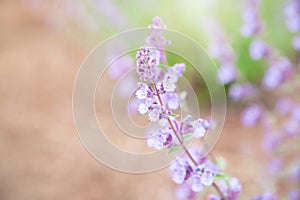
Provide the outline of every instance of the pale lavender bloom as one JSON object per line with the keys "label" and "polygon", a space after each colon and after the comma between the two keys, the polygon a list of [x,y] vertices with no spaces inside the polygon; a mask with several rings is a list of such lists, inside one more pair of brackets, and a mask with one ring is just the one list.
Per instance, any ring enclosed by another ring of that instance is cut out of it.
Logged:
{"label": "pale lavender bloom", "polygon": [[253,104],[249,106],[243,111],[241,121],[243,125],[247,127],[251,127],[255,125],[262,117],[263,113],[263,109],[260,105],[256,104]]}
{"label": "pale lavender bloom", "polygon": [[170,167],[170,171],[173,181],[178,184],[181,184],[186,180],[192,175],[192,171],[193,171],[191,166],[185,160],[181,159],[173,163]]}
{"label": "pale lavender bloom", "polygon": [[161,30],[165,30],[167,27],[163,22],[162,18],[158,16],[156,16],[152,19],[153,23],[154,24],[149,25],[148,28],[150,29],[157,30],[155,29]]}
{"label": "pale lavender bloom", "polygon": [[242,15],[243,20],[243,24],[240,31],[241,31],[241,34],[245,37],[249,37],[258,34],[261,29],[261,23],[259,15],[258,6],[258,1],[256,0],[247,0],[246,3],[245,8]]}
{"label": "pale lavender bloom", "polygon": [[297,121],[293,119],[289,119],[285,121],[283,125],[283,132],[288,136],[294,136],[299,133],[300,129],[299,121],[298,123]]}
{"label": "pale lavender bloom", "polygon": [[238,83],[234,84],[233,84],[230,86],[229,93],[230,98],[235,101],[239,101],[239,100],[247,98],[251,96],[255,93],[255,87],[251,84],[247,83],[241,84],[236,84]]}
{"label": "pale lavender bloom", "polygon": [[205,168],[204,172],[201,177],[201,183],[205,186],[211,186],[213,184],[214,180],[215,172],[208,168]]}
{"label": "pale lavender bloom", "polygon": [[199,175],[194,175],[193,178],[192,186],[192,190],[195,192],[199,192],[203,190],[204,188],[203,182],[202,181],[202,177]]}
{"label": "pale lavender bloom", "polygon": [[208,47],[208,54],[212,57],[218,59],[222,62],[232,62],[234,59],[234,53],[233,49],[229,44],[224,41],[225,39],[218,38],[220,39],[215,39],[215,41],[211,43]]}
{"label": "pale lavender bloom", "polygon": [[291,189],[293,190],[289,191],[287,200],[288,199],[289,200],[299,200],[300,198],[300,190],[298,189]]}
{"label": "pale lavender bloom", "polygon": [[130,97],[135,90],[136,88],[136,78],[132,76],[126,76],[122,79],[121,79],[116,89],[117,89],[118,95],[123,98],[127,98]]}
{"label": "pale lavender bloom", "polygon": [[193,124],[193,133],[195,138],[201,138],[205,135],[206,131],[210,128],[211,124],[207,120],[201,119],[196,120]]}
{"label": "pale lavender bloom", "polygon": [[279,111],[279,113],[284,115],[288,113],[291,110],[293,103],[291,99],[287,97],[282,97],[284,98],[281,98],[277,101],[276,106],[275,108],[278,113]]}
{"label": "pale lavender bloom", "polygon": [[177,110],[180,106],[180,101],[178,96],[177,93],[171,92],[167,92],[162,95],[163,99],[163,101],[167,107],[171,110]]}
{"label": "pale lavender bloom", "polygon": [[192,200],[196,199],[196,196],[197,192],[196,194],[193,190],[192,192],[191,185],[189,183],[185,182],[184,183],[178,186],[175,192],[176,196],[177,199],[180,200]]}
{"label": "pale lavender bloom", "polygon": [[118,79],[125,74],[130,71],[134,67],[134,63],[133,59],[129,56],[123,56],[118,59],[114,61],[108,69],[108,72],[111,78],[114,79]]}
{"label": "pale lavender bloom", "polygon": [[209,200],[222,200],[222,198],[213,194],[210,194],[208,197]]}
{"label": "pale lavender bloom", "polygon": [[159,17],[157,16],[153,18],[153,24],[148,26],[148,28],[152,30],[152,34],[146,38],[146,41],[149,46],[155,47],[159,49],[162,49],[167,46],[170,45],[170,41],[166,39],[165,38],[162,34],[162,31],[166,29],[167,27],[164,23],[163,25],[163,20]]}
{"label": "pale lavender bloom", "polygon": [[[239,199],[239,195],[242,190],[242,187],[237,178],[230,178],[229,181],[229,186],[227,186],[227,185],[224,181],[220,181],[219,187],[222,193],[228,198],[225,199],[230,200],[237,200]],[[214,196],[212,196],[212,199],[218,199]]]}
{"label": "pale lavender bloom", "polygon": [[292,42],[292,45],[295,50],[300,50],[300,35],[299,35],[295,37]]}
{"label": "pale lavender bloom", "polygon": [[296,180],[298,180],[299,182],[300,178],[300,163],[298,162],[299,163],[294,163],[291,168],[289,173],[291,178],[291,179]]}
{"label": "pale lavender bloom", "polygon": [[184,73],[186,69],[186,65],[183,63],[178,63],[173,66],[168,68],[168,72],[173,74],[174,73],[178,76],[176,77],[181,77],[183,73]]}
{"label": "pale lavender bloom", "polygon": [[298,121],[296,122],[300,123],[300,104],[298,104],[294,106],[293,109],[291,116],[293,120]]}
{"label": "pale lavender bloom", "polygon": [[161,119],[163,114],[164,114],[165,110],[166,109],[162,106],[158,105],[153,105],[148,108],[149,110],[148,116],[149,120],[153,122],[157,121]]}
{"label": "pale lavender bloom", "polygon": [[275,194],[271,192],[266,192],[262,194],[255,198],[253,199],[258,200],[278,200],[278,196]]}
{"label": "pale lavender bloom", "polygon": [[264,57],[268,56],[269,52],[269,48],[265,42],[260,39],[256,39],[252,40],[252,41],[249,47],[249,49],[250,55],[253,60],[259,60],[263,58]]}
{"label": "pale lavender bloom", "polygon": [[233,63],[222,63],[218,71],[218,79],[221,84],[227,84],[231,82],[235,79],[237,75],[237,71]]}
{"label": "pale lavender bloom", "polygon": [[273,150],[277,148],[280,143],[282,139],[283,138],[279,137],[279,133],[270,131],[271,132],[265,133],[265,134],[262,140],[262,147],[264,151],[268,153],[268,152],[272,152]]}
{"label": "pale lavender bloom", "polygon": [[284,57],[280,57],[280,58],[271,64],[267,70],[264,77],[262,81],[263,86],[267,89],[273,89],[277,87],[285,81],[292,73],[293,69],[291,63],[288,58]]}
{"label": "pale lavender bloom", "polygon": [[145,81],[156,81],[161,71],[157,66],[159,64],[160,60],[160,58],[154,56],[152,51],[149,48],[145,47],[141,47],[136,56],[137,60],[137,73],[139,74],[140,78],[140,80]]}
{"label": "pale lavender bloom", "polygon": [[286,25],[290,32],[298,32],[300,29],[300,12],[299,14],[300,8],[299,2],[296,0],[291,0],[287,2],[284,8],[284,12],[286,19]]}
{"label": "pale lavender bloom", "polygon": [[273,159],[268,163],[268,170],[270,174],[275,175],[282,170],[283,164],[282,160],[277,158]]}
{"label": "pale lavender bloom", "polygon": [[167,147],[171,145],[172,145],[173,140],[172,135],[173,134],[169,131],[165,131],[159,130],[159,131],[156,135],[152,136],[147,139],[147,143],[150,148],[153,148],[157,150],[161,150],[162,148],[166,146]]}

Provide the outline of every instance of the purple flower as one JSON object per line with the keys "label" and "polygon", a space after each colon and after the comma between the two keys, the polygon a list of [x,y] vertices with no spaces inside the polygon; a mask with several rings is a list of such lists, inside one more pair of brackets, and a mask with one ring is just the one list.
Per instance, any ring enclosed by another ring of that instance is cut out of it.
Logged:
{"label": "purple flower", "polygon": [[294,49],[299,51],[300,49],[300,35],[299,35],[295,37],[292,42],[292,45]]}
{"label": "purple flower", "polygon": [[298,123],[297,121],[293,119],[289,119],[285,121],[283,125],[283,132],[288,136],[294,136],[299,133],[300,129],[299,121]]}
{"label": "purple flower", "polygon": [[237,72],[235,67],[233,63],[225,63],[221,65],[218,71],[218,78],[219,82],[223,84],[227,84],[231,82],[236,78]]}
{"label": "purple flower", "polygon": [[169,131],[165,131],[159,130],[159,131],[156,135],[152,136],[147,139],[147,143],[150,148],[153,148],[157,150],[161,150],[164,146],[170,146],[172,144],[173,140],[172,133]]}
{"label": "purple flower", "polygon": [[280,134],[276,132],[268,132],[267,134],[266,132],[262,140],[262,147],[265,152],[270,152],[277,148],[280,143],[282,139],[282,138],[278,136]]}
{"label": "purple flower", "polygon": [[272,159],[268,164],[268,169],[269,173],[273,174],[271,175],[276,175],[282,168],[283,167],[283,163],[282,160],[277,158],[278,159]]}
{"label": "purple flower", "polygon": [[243,83],[245,84],[232,84],[229,90],[229,95],[232,100],[237,101],[241,100],[242,99],[247,98],[251,96],[255,93],[255,89],[254,86],[248,83]]}
{"label": "purple flower", "polygon": [[199,192],[203,190],[204,186],[202,181],[202,177],[199,175],[194,175],[193,178],[192,186],[192,190],[195,192]]}
{"label": "purple flower", "polygon": [[252,40],[252,41],[249,47],[249,49],[250,55],[253,60],[260,60],[261,58],[266,57],[269,53],[269,49],[266,43],[260,39],[256,39]]}
{"label": "purple flower", "polygon": [[136,56],[138,60],[137,61],[137,73],[139,74],[140,78],[140,80],[145,81],[155,81],[157,80],[161,70],[156,66],[160,63],[160,59],[159,57],[155,57],[151,50],[149,48],[145,47],[141,47]]}
{"label": "purple flower", "polygon": [[208,197],[209,200],[222,200],[222,198],[213,194],[210,194]]}
{"label": "purple flower", "polygon": [[196,199],[196,196],[197,192],[196,194],[193,190],[192,192],[191,185],[189,183],[185,182],[184,183],[178,186],[175,193],[178,200],[192,200]]}
{"label": "purple flower", "polygon": [[300,12],[300,6],[298,1],[296,0],[291,0],[287,2],[284,8],[284,14],[286,18],[286,25],[290,32],[298,32],[300,29],[300,15],[299,10]]}
{"label": "purple flower", "polygon": [[211,186],[213,184],[214,180],[215,173],[211,170],[207,168],[204,170],[204,174],[203,172],[201,179],[201,183],[205,186]]}
{"label": "purple flower", "polygon": [[241,120],[242,124],[246,126],[247,127],[251,127],[255,125],[261,118],[263,114],[263,110],[261,106],[257,104],[253,104],[249,106],[243,111]]}
{"label": "purple flower", "polygon": [[112,63],[108,70],[108,72],[111,78],[114,79],[118,79],[125,74],[130,71],[134,67],[134,63],[132,58],[128,56],[122,56],[114,62]]}
{"label": "purple flower", "polygon": [[246,3],[245,8],[243,12],[242,19],[243,17],[243,24],[241,28],[241,34],[245,37],[249,37],[258,34],[261,29],[261,22],[259,17],[258,6],[258,2],[260,1],[254,0],[247,0]]}
{"label": "purple flower", "polygon": [[[220,189],[222,193],[223,193],[227,200],[237,200],[239,199],[239,195],[242,190],[242,187],[237,178],[230,178],[229,181],[229,185],[227,185],[224,181],[220,181],[219,186]],[[212,200],[216,199],[217,200],[221,199],[223,198],[219,198],[219,199],[215,196],[213,194],[210,199]]]}
{"label": "purple flower", "polygon": [[290,98],[286,97],[282,97],[284,98],[280,98],[277,102],[275,107],[276,111],[280,113],[281,114],[285,115],[286,114],[291,110],[293,103]]}
{"label": "purple flower", "polygon": [[288,198],[286,199],[291,200],[299,200],[300,198],[300,190],[298,189],[292,189],[288,194]]}
{"label": "purple flower", "polygon": [[178,63],[176,64],[168,69],[169,71],[169,73],[174,73],[178,76],[176,77],[181,77],[184,72],[185,72],[186,66],[184,63]]}
{"label": "purple flower", "polygon": [[180,107],[180,103],[179,98],[177,94],[173,92],[169,92],[167,93],[166,93],[162,95],[163,97],[163,101],[167,107],[171,110],[176,110]]}
{"label": "purple flower", "polygon": [[278,200],[277,194],[276,196],[274,193],[268,192],[266,192],[254,198],[253,200]]}
{"label": "purple flower", "polygon": [[206,131],[210,128],[211,125],[210,124],[207,120],[201,119],[196,120],[193,124],[193,133],[195,138],[201,138],[205,135]]}
{"label": "purple flower", "polygon": [[299,163],[294,163],[291,167],[289,174],[290,174],[291,179],[298,181],[300,180],[300,163],[298,162]]}
{"label": "purple flower", "polygon": [[180,159],[173,163],[170,167],[170,171],[173,181],[178,184],[181,184],[186,180],[192,175],[192,168],[188,163],[188,162],[182,159]]}
{"label": "purple flower", "polygon": [[293,110],[291,115],[293,120],[297,121],[299,124],[300,120],[300,104],[298,104],[294,106],[293,109]]}
{"label": "purple flower", "polygon": [[264,77],[262,81],[263,86],[267,89],[273,89],[277,87],[285,81],[292,73],[292,66],[288,58],[285,57],[281,57],[270,65],[266,72]]}
{"label": "purple flower", "polygon": [[149,46],[155,47],[159,49],[162,49],[170,44],[170,41],[165,39],[161,32],[167,28],[167,27],[164,23],[163,25],[163,20],[159,17],[157,16],[153,18],[153,24],[148,26],[148,28],[152,30],[152,34],[146,38],[146,41]]}

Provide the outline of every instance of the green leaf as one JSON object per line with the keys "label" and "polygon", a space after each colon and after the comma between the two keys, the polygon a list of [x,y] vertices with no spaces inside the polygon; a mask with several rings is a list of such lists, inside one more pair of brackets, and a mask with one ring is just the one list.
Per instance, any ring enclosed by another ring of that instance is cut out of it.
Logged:
{"label": "green leaf", "polygon": [[215,179],[220,179],[226,182],[227,185],[229,185],[229,179],[228,175],[222,173],[218,173],[215,175]]}
{"label": "green leaf", "polygon": [[178,114],[171,113],[169,114],[168,115],[168,116],[175,117],[179,116],[178,115]]}
{"label": "green leaf", "polygon": [[183,136],[183,141],[186,141],[193,138],[193,134],[187,134]]}
{"label": "green leaf", "polygon": [[180,146],[178,145],[173,145],[169,150],[168,154],[169,153],[170,154],[175,152],[178,151]]}
{"label": "green leaf", "polygon": [[217,158],[217,164],[220,169],[223,170],[225,169],[227,164],[225,159],[224,158],[220,156],[220,157]]}

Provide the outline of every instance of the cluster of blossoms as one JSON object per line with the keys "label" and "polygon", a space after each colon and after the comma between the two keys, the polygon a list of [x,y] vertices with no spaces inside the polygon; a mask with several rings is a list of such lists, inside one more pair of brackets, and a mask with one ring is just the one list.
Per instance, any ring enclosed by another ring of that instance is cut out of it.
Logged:
{"label": "cluster of blossoms", "polygon": [[241,34],[246,37],[249,37],[257,34],[261,31],[262,27],[262,22],[260,21],[259,10],[259,1],[257,0],[248,0],[246,3],[245,9],[244,9],[242,17],[243,19],[243,25],[241,28]]}
{"label": "cluster of blossoms", "polygon": [[297,0],[289,0],[285,5],[284,9],[284,13],[286,20],[285,19],[286,25],[287,27],[290,32],[297,34],[297,36],[295,36],[292,42],[292,45],[295,50],[300,50],[300,37],[299,33],[300,29],[300,2]]}
{"label": "cluster of blossoms", "polygon": [[[289,58],[277,55],[277,51],[263,40],[261,36],[263,34],[262,21],[259,16],[259,0],[248,0],[243,15],[243,24],[241,30],[241,34],[245,37],[251,37],[251,41],[249,47],[249,56],[253,61],[264,60],[268,66],[262,79],[260,84],[255,85],[245,81],[241,83],[237,77],[235,83],[231,84],[229,91],[229,97],[234,101],[243,101],[249,104],[243,112],[241,117],[241,121],[246,127],[251,127],[259,123],[262,124],[264,133],[262,143],[262,147],[266,154],[271,158],[268,163],[267,169],[270,174],[275,180],[270,179],[275,186],[277,182],[276,178],[280,176],[281,180],[284,176],[289,181],[289,185],[285,188],[291,190],[285,194],[288,199],[294,200],[299,199],[300,195],[299,189],[294,188],[300,181],[299,175],[300,173],[300,166],[299,162],[291,160],[285,158],[286,153],[282,146],[289,141],[294,140],[300,135],[300,107],[299,100],[296,95],[293,99],[291,94],[296,92],[299,85],[299,72],[293,65]],[[291,32],[295,33],[300,30],[300,12],[299,1],[295,0],[287,1],[284,11],[286,18],[287,27]],[[272,105],[258,101],[262,96],[261,89],[269,92],[276,91],[276,96],[283,96],[275,101],[273,110],[271,109]],[[267,192],[252,199],[255,200],[278,200],[276,193]],[[293,42],[293,46],[296,50],[300,49],[300,37],[296,36]],[[288,90],[286,86],[290,86]],[[286,95],[287,89],[289,93]],[[299,44],[296,43],[299,39]]]}
{"label": "cluster of blossoms", "polygon": [[[196,193],[201,191],[206,187],[211,186],[218,187],[215,182],[216,179],[230,179],[225,175],[220,173],[218,166],[209,161],[207,157],[202,157],[199,151],[191,151],[186,148],[184,143],[187,139],[194,138],[199,139],[204,138],[205,134],[212,128],[212,121],[201,118],[192,121],[192,116],[188,115],[181,120],[176,112],[180,109],[183,99],[180,98],[176,86],[179,79],[185,71],[186,67],[184,63],[179,63],[169,66],[167,60],[166,55],[162,48],[171,43],[162,36],[162,32],[166,27],[162,22],[161,18],[155,17],[153,20],[153,25],[148,26],[152,30],[152,34],[146,39],[147,45],[140,48],[136,55],[136,69],[140,80],[135,95],[139,101],[138,112],[143,115],[148,114],[148,119],[152,122],[158,122],[159,128],[149,135],[147,141],[148,147],[160,150],[164,148],[169,149],[169,153],[176,151],[181,147],[184,151],[184,155],[176,160],[170,167],[170,171],[173,181],[179,185],[176,194],[179,199],[196,199]],[[222,191],[218,189],[220,198],[233,200],[237,199],[241,187],[236,180],[235,184],[233,179],[224,186]]]}
{"label": "cluster of blossoms", "polygon": [[209,23],[212,25],[213,23],[214,30],[211,30],[210,33],[212,40],[208,47],[208,52],[211,57],[216,59],[219,61],[220,65],[218,72],[218,79],[221,84],[227,84],[235,80],[238,74],[236,68],[235,64],[236,60],[236,57],[233,49],[229,43],[226,35],[224,31],[221,27],[216,21],[213,20]]}

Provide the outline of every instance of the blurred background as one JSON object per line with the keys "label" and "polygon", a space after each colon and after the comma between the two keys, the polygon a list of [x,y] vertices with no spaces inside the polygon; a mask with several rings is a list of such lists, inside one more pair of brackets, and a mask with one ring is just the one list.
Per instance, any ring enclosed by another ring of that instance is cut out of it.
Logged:
{"label": "blurred background", "polygon": [[[174,191],[176,186],[169,178],[168,168],[154,173],[138,175],[121,173],[105,167],[92,158],[82,145],[77,135],[72,117],[72,90],[77,71],[90,50],[100,42],[113,35],[132,28],[149,26],[154,16],[161,16],[168,28],[176,30],[191,37],[209,50],[211,44],[217,41],[230,47],[228,53],[232,51],[231,60],[239,72],[236,81],[259,85],[270,59],[254,60],[248,52],[252,38],[243,36],[240,30],[243,24],[243,15],[246,1],[234,0],[221,1],[213,0],[201,0],[148,1],[90,0],[86,1],[72,0],[0,0],[0,128],[0,199],[119,199],[175,199]],[[229,99],[225,128],[214,151],[215,156],[222,156],[227,164],[225,171],[233,177],[238,177],[244,188],[240,199],[248,199],[267,190],[286,196],[288,190],[283,187],[285,181],[266,181],[271,176],[265,168],[273,154],[265,154],[261,146],[263,135],[261,126],[246,128],[239,122],[242,111],[253,99],[236,103]],[[287,0],[264,0],[260,2],[259,12],[264,25],[258,35],[280,55],[288,57],[296,69],[299,55],[292,42],[298,31],[292,32],[286,27],[286,20],[283,10]],[[268,108],[274,105],[274,96],[290,96],[299,102],[299,95],[293,90],[295,82],[286,84],[282,95],[268,91],[263,98]],[[288,159],[298,158],[297,148],[299,138],[287,148],[294,152]],[[199,100],[205,102],[210,98],[203,87],[203,93],[199,94]],[[200,200],[210,193],[214,193],[214,189],[208,189],[198,196]],[[233,82],[224,84],[227,91]],[[215,58],[216,65],[220,65],[220,59]],[[258,93],[266,91],[258,87]],[[300,80],[298,76],[292,80]]]}

